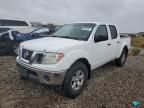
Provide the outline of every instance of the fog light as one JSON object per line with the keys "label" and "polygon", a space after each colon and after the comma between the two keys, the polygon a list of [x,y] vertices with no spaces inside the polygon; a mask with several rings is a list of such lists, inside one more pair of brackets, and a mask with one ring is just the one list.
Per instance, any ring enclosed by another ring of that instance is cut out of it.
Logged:
{"label": "fog light", "polygon": [[50,77],[47,75],[45,75],[44,78],[46,81],[50,81]]}

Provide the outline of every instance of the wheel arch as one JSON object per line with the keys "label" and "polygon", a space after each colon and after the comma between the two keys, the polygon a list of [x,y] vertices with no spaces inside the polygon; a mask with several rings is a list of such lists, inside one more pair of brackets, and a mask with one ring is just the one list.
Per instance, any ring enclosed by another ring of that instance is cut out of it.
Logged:
{"label": "wheel arch", "polygon": [[88,79],[92,78],[91,77],[91,66],[89,62],[86,58],[80,58],[76,60],[72,65],[76,63],[76,62],[80,62],[84,63],[88,70]]}
{"label": "wheel arch", "polygon": [[124,48],[125,50],[126,48],[127,54],[129,50],[127,45],[123,45],[120,50],[119,54],[118,54],[117,58],[119,58],[123,50]]}
{"label": "wheel arch", "polygon": [[128,46],[125,45],[123,49],[126,49],[127,53],[128,51]]}
{"label": "wheel arch", "polygon": [[128,50],[129,52],[128,46],[125,45],[123,49],[124,51],[124,48],[127,52],[127,53],[126,57],[128,54]]}

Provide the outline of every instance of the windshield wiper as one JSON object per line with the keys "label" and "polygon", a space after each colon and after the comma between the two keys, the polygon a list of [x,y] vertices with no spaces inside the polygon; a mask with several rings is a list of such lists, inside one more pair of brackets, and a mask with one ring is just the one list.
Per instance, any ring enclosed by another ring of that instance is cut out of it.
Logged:
{"label": "windshield wiper", "polygon": [[61,38],[73,39],[78,40],[82,40],[80,38],[76,37],[71,37],[65,36],[61,36]]}
{"label": "windshield wiper", "polygon": [[79,40],[83,40],[77,37],[75,37],[63,36],[59,36],[51,35],[53,36],[49,36],[52,37],[63,38],[72,39]]}
{"label": "windshield wiper", "polygon": [[51,35],[53,36],[49,36],[52,37],[58,37],[60,36]]}

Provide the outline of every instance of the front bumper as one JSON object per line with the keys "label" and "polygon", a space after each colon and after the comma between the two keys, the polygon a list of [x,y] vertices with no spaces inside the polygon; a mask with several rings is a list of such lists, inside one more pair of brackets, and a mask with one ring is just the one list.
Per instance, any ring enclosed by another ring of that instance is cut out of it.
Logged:
{"label": "front bumper", "polygon": [[62,85],[65,77],[66,71],[67,70],[63,71],[59,71],[55,72],[44,70],[39,69],[31,67],[25,64],[20,61],[17,61],[17,69],[20,73],[20,75],[28,79],[35,80],[36,80],[44,84],[53,85]]}

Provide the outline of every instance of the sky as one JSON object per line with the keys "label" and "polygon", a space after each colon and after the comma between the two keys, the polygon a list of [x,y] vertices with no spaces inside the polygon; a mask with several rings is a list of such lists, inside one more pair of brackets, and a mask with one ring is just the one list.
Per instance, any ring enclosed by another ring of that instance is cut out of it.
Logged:
{"label": "sky", "polygon": [[52,23],[57,24],[62,24],[74,22],[94,21],[95,22],[105,22],[117,24],[120,32],[133,32],[131,33],[138,32],[144,32],[144,0],[0,0],[0,18],[18,19],[34,21],[39,21]]}

